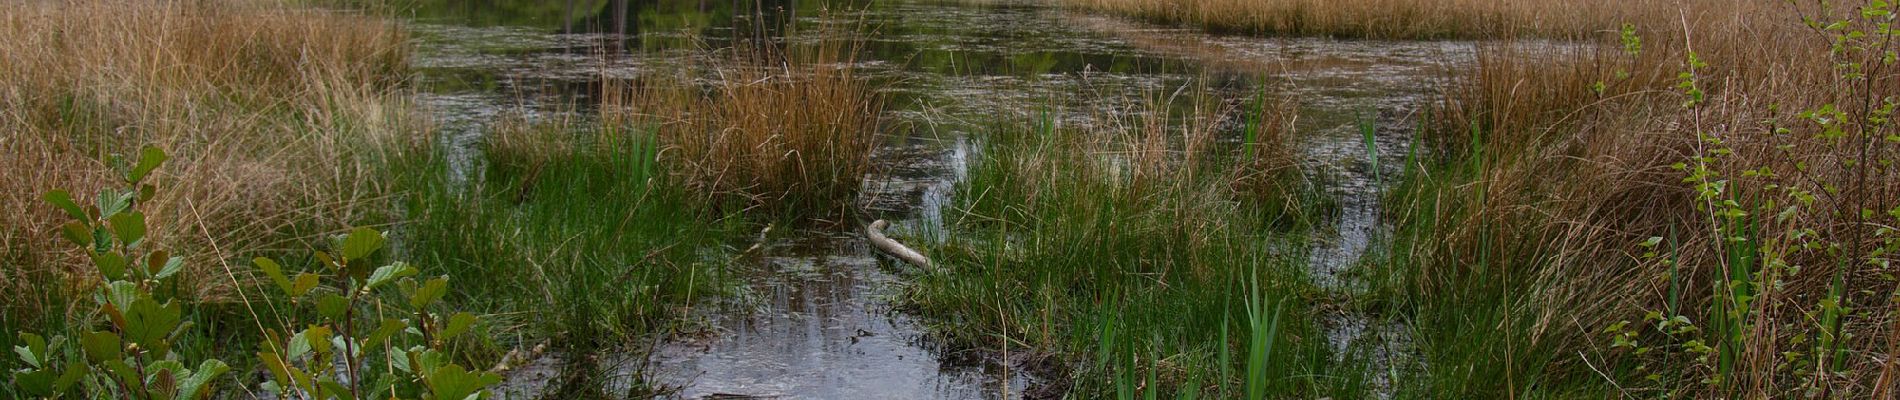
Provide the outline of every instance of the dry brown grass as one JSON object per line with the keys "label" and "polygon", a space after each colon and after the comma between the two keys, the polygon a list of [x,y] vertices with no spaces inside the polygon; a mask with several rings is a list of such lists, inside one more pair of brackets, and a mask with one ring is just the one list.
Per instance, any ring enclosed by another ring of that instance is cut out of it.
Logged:
{"label": "dry brown grass", "polygon": [[1680,6],[1703,7],[1735,7],[1737,2],[1702,0],[1680,1],[1648,0],[1607,1],[1575,0],[1062,0],[1063,4],[1082,9],[1130,16],[1160,22],[1196,25],[1213,31],[1391,39],[1478,38],[1527,36],[1556,37],[1577,37],[1613,29],[1621,23],[1666,19]]}
{"label": "dry brown grass", "polygon": [[406,65],[404,35],[394,26],[378,18],[240,2],[206,1],[126,1],[26,1],[0,6],[0,172],[0,287],[6,311],[34,309],[38,301],[62,295],[61,284],[86,281],[93,271],[52,232],[63,217],[38,199],[46,191],[61,187],[87,198],[114,182],[108,154],[129,154],[147,143],[165,148],[174,158],[154,179],[161,190],[155,202],[148,204],[155,243],[192,256],[187,282],[205,300],[229,294],[222,262],[263,249],[292,248],[309,234],[364,221],[379,186],[367,176],[374,147],[406,133],[403,98],[389,91]]}
{"label": "dry brown grass", "polygon": [[[1718,240],[1706,211],[1710,205],[1673,165],[1725,147],[1734,151],[1708,164],[1729,183],[1727,195],[1757,208],[1755,244],[1795,268],[1766,268],[1775,284],[1761,286],[1746,342],[1725,387],[1684,382],[1673,388],[1695,397],[1782,397],[1810,391],[1848,397],[1869,395],[1891,373],[1895,335],[1891,272],[1849,259],[1878,245],[1874,227],[1854,217],[1859,209],[1888,210],[1900,205],[1900,180],[1894,167],[1860,161],[1860,147],[1872,149],[1872,162],[1894,158],[1896,144],[1881,142],[1895,127],[1850,126],[1844,142],[1820,139],[1821,126],[1798,114],[1831,103],[1860,116],[1900,90],[1900,70],[1870,68],[1867,80],[1841,79],[1837,62],[1874,60],[1829,54],[1830,37],[1803,25],[1799,18],[1822,13],[1807,5],[1690,9],[1635,25],[1644,42],[1640,55],[1627,54],[1614,40],[1588,50],[1532,45],[1496,45],[1479,52],[1478,64],[1449,95],[1427,139],[1442,157],[1464,163],[1480,147],[1485,165],[1470,185],[1424,195],[1438,200],[1440,209],[1411,212],[1448,214],[1445,207],[1477,209],[1437,223],[1442,243],[1414,250],[1427,263],[1422,275],[1511,274],[1530,277],[1539,287],[1534,307],[1540,335],[1572,353],[1582,350],[1631,364],[1645,358],[1605,348],[1599,321],[1640,320],[1646,311],[1666,308],[1670,266],[1661,259],[1646,259],[1637,243],[1649,237],[1674,237],[1679,243],[1684,314],[1706,325],[1713,282],[1730,262],[1719,255],[1741,244]],[[1848,265],[1849,305],[1866,313],[1848,321],[1850,359],[1830,361],[1847,366],[1840,376],[1797,375],[1787,352],[1815,354],[1798,340],[1812,341],[1819,332],[1816,310],[1840,265]],[[1710,66],[1696,71],[1698,86],[1709,92],[1706,103],[1687,109],[1678,74],[1687,70],[1690,49]],[[1793,188],[1818,194],[1815,203],[1777,218],[1783,208],[1798,203],[1787,194]],[[1677,364],[1692,376],[1710,376],[1711,367]],[[1489,263],[1479,263],[1480,248],[1488,248]],[[1722,141],[1698,140],[1698,132]],[[1440,290],[1456,290],[1441,280]]]}
{"label": "dry brown grass", "polygon": [[871,153],[876,145],[884,101],[871,82],[856,75],[853,67],[859,43],[844,33],[827,30],[818,34],[818,44],[793,45],[785,50],[730,49],[706,67],[709,71],[684,71],[679,75],[609,87],[603,106],[609,125],[656,133],[665,167],[688,189],[709,204],[780,211],[810,216],[845,211],[869,170]]}

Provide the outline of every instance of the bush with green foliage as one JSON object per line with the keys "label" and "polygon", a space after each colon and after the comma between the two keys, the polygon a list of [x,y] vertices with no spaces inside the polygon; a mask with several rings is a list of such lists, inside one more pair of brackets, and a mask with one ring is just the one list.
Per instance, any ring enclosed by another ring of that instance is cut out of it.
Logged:
{"label": "bush with green foliage", "polygon": [[[325,270],[287,275],[279,262],[266,258],[255,259],[256,265],[280,288],[290,309],[275,318],[282,330],[265,329],[265,319],[252,312],[259,331],[265,332],[264,349],[256,354],[271,378],[262,387],[280,398],[347,399],[371,397],[430,399],[479,399],[487,396],[486,388],[500,381],[499,375],[455,365],[443,351],[445,342],[469,331],[478,321],[473,314],[429,311],[449,291],[447,277],[417,282],[417,269],[403,262],[375,263],[386,239],[381,232],[360,227],[335,239],[334,252],[317,252],[315,258]],[[67,348],[68,338],[58,334],[49,340],[35,333],[19,333],[21,344],[13,349],[24,365],[11,373],[16,393],[38,398],[202,399],[212,397],[219,378],[232,369],[222,360],[204,359],[193,369],[172,347],[191,327],[173,281],[184,268],[184,259],[147,243],[147,218],[138,206],[151,200],[159,190],[144,180],[169,158],[158,148],[146,146],[124,178],[127,190],[108,189],[97,196],[96,205],[81,206],[70,193],[56,189],[43,197],[74,220],[62,227],[62,234],[93,261],[101,281],[93,298],[104,321],[80,320],[75,326],[102,326],[79,333],[76,349]],[[315,311],[311,320],[297,319],[308,309]],[[286,341],[280,333],[295,330]]]}

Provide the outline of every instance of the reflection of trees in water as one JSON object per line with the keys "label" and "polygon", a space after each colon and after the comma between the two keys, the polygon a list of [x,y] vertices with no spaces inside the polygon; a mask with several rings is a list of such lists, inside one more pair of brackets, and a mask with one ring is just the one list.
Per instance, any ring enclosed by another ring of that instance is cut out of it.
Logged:
{"label": "reflection of trees in water", "polygon": [[769,36],[781,31],[800,14],[799,7],[817,7],[817,1],[777,0],[564,0],[558,1],[536,0],[409,0],[404,8],[419,17],[449,19],[474,25],[502,25],[546,27],[562,33],[598,33],[633,34],[652,32],[688,30],[699,34],[714,28],[730,28],[741,34],[751,35],[762,33]]}

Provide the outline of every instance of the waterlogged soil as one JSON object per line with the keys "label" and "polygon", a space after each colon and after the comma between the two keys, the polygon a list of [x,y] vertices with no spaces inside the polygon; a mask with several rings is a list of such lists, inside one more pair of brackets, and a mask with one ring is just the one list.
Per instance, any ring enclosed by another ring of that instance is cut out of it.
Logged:
{"label": "waterlogged soil", "polygon": [[[892,236],[913,241],[942,240],[951,190],[966,171],[973,145],[992,124],[1049,112],[1066,124],[1100,123],[1099,117],[1131,113],[1140,100],[1199,86],[1238,96],[1265,90],[1299,101],[1295,140],[1323,190],[1338,200],[1334,220],[1310,247],[1311,276],[1317,286],[1346,298],[1359,288],[1352,272],[1383,233],[1378,192],[1382,182],[1394,179],[1409,146],[1410,107],[1442,85],[1441,78],[1470,56],[1471,43],[1376,41],[1218,36],[1026,4],[961,4],[897,1],[849,11],[793,2],[766,4],[665,0],[624,4],[616,0],[545,2],[520,0],[419,7],[411,27],[419,39],[420,102],[439,118],[443,145],[456,150],[457,174],[479,173],[476,142],[507,119],[584,118],[603,80],[633,78],[690,64],[727,38],[753,31],[771,34],[828,20],[869,27],[865,51],[855,65],[891,96],[886,139],[874,156],[876,170],[864,185],[863,220],[892,219]],[[814,399],[1019,398],[1057,393],[1016,360],[933,344],[924,322],[893,309],[911,268],[874,253],[857,230],[862,222],[843,228],[763,234],[732,269],[745,279],[738,294],[695,306],[699,329],[673,333],[656,346],[630,345],[628,354],[541,356],[511,375],[503,390],[513,398],[533,397],[558,372],[563,358],[615,359],[608,375],[647,380],[667,388],[670,398],[810,398]],[[1319,318],[1338,354],[1378,364],[1370,371],[1390,371],[1413,363],[1403,326],[1336,305]],[[1372,391],[1383,391],[1389,377],[1377,376]],[[767,9],[767,18],[733,18]]]}

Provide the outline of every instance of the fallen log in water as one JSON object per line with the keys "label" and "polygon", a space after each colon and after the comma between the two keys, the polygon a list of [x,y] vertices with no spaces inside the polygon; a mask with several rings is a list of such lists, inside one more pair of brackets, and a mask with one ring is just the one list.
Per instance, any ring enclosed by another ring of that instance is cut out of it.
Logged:
{"label": "fallen log in water", "polygon": [[908,263],[927,269],[932,268],[930,260],[914,250],[885,236],[882,230],[888,226],[888,222],[880,219],[867,226],[866,231],[866,236],[873,246],[890,255]]}

